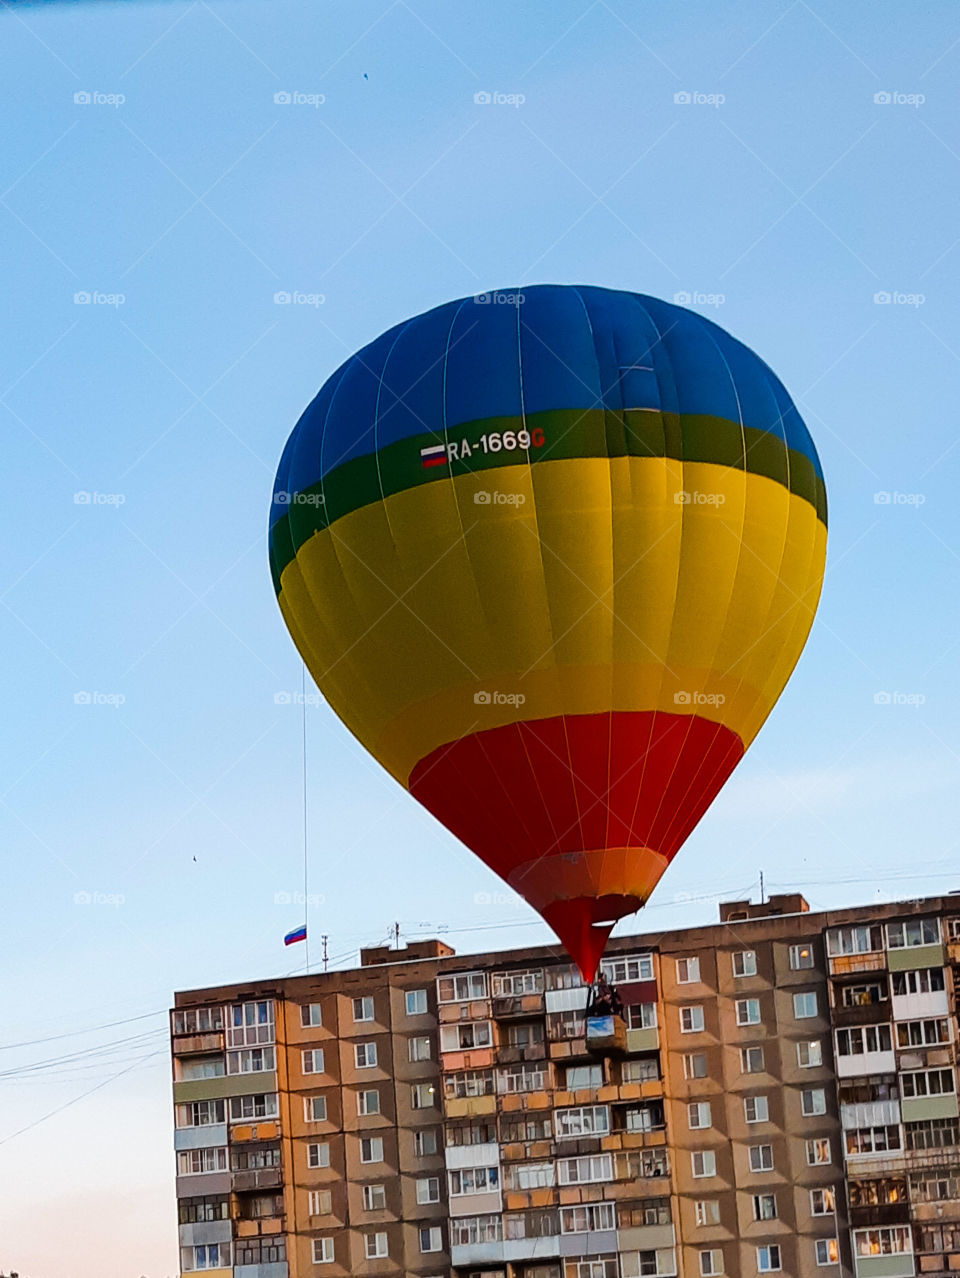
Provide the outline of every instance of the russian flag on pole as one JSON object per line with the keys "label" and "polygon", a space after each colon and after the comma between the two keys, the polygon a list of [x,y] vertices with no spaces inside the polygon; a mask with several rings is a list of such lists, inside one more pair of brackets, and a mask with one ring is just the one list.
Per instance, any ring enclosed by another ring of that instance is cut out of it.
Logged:
{"label": "russian flag on pole", "polygon": [[285,935],[284,940],[285,947],[295,943],[306,940],[307,934],[307,928],[305,924],[292,930]]}

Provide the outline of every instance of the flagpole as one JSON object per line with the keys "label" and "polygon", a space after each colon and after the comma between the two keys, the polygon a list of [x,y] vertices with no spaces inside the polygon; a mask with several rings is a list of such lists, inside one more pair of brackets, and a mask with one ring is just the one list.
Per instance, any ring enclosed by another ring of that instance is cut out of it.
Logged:
{"label": "flagpole", "polygon": [[307,793],[307,742],[306,719],[306,663],[302,661],[301,676],[302,743],[303,840],[303,880],[304,916],[306,928],[305,947],[306,974],[309,974],[310,960],[309,946],[308,905],[308,816]]}

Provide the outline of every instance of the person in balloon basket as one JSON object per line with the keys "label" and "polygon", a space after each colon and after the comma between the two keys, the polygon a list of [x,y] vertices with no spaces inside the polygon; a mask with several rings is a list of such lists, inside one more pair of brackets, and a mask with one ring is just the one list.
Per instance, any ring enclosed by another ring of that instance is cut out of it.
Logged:
{"label": "person in balloon basket", "polygon": [[618,1016],[622,1015],[623,1007],[622,1000],[615,988],[610,985],[604,973],[601,972],[597,980],[592,999],[588,1012],[588,1016],[597,1017],[613,1015]]}

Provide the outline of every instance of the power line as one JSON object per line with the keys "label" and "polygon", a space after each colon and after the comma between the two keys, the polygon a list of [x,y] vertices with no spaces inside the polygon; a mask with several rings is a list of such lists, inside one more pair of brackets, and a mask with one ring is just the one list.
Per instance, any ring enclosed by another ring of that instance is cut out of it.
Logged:
{"label": "power line", "polygon": [[37,1045],[96,1032],[100,1030],[133,1023],[156,1016],[167,1014],[167,1008],[161,1010],[82,1029],[76,1030],[32,1040],[9,1044],[0,1044],[0,1050],[10,1050]]}

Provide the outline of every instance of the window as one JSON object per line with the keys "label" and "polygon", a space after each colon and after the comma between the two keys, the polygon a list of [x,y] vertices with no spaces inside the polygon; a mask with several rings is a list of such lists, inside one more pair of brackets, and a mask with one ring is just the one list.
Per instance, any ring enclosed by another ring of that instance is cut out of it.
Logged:
{"label": "window", "polygon": [[896,1254],[908,1254],[912,1252],[911,1233],[909,1226],[892,1226],[854,1231],[854,1251],[856,1256],[863,1257]]}
{"label": "window", "polygon": [[438,978],[438,1001],[442,1003],[453,1002],[464,1002],[487,998],[487,979],[483,971]]}
{"label": "window", "polygon": [[815,1258],[818,1266],[834,1265],[839,1263],[839,1250],[837,1238],[815,1239]]}
{"label": "window", "polygon": [[765,1144],[749,1146],[749,1164],[751,1172],[755,1173],[773,1170],[774,1163],[772,1146]]}
{"label": "window", "polygon": [[498,1167],[480,1167],[449,1171],[449,1191],[451,1196],[466,1196],[486,1193],[498,1190],[499,1180]]}
{"label": "window", "polygon": [[308,1123],[326,1121],[327,1115],[326,1097],[320,1096],[314,1097],[304,1097],[303,1101],[304,1107],[304,1121]]}
{"label": "window", "polygon": [[380,1113],[380,1095],[378,1089],[372,1089],[357,1092],[357,1111],[359,1116],[376,1115]]}
{"label": "window", "polygon": [[911,948],[928,945],[936,945],[940,943],[940,934],[939,921],[933,917],[896,923],[887,923],[886,928],[888,949]]}
{"label": "window", "polygon": [[835,1215],[836,1205],[836,1196],[835,1191],[831,1186],[818,1189],[811,1189],[810,1194],[810,1207],[812,1216]]}
{"label": "window", "polygon": [[353,1019],[354,1023],[373,1021],[375,1017],[374,1010],[374,1001],[372,997],[368,996],[358,997],[352,999]]}
{"label": "window", "polygon": [[423,1129],[415,1132],[414,1137],[414,1150],[416,1156],[421,1157],[435,1155],[438,1148],[437,1129]]}
{"label": "window", "polygon": [[844,1007],[855,1007],[876,1005],[888,1000],[888,989],[886,977],[881,980],[872,980],[842,985],[840,993],[840,1005]]}
{"label": "window", "polygon": [[305,1028],[322,1026],[322,1012],[320,1003],[308,1003],[300,1006],[300,1016],[301,1026]]}
{"label": "window", "polygon": [[363,1202],[364,1210],[370,1211],[377,1210],[383,1210],[386,1206],[386,1201],[385,1186],[378,1184],[372,1184],[363,1186]]}
{"label": "window", "polygon": [[763,1048],[759,1046],[740,1049],[741,1073],[759,1073],[764,1071],[764,1059]]}
{"label": "window", "polygon": [[761,1020],[760,1003],[758,999],[738,999],[736,1003],[736,1017],[738,1026],[743,1026],[759,1024]]}
{"label": "window", "polygon": [[275,1047],[250,1048],[226,1052],[227,1075],[263,1072],[271,1072],[275,1070]]}
{"label": "window", "polygon": [[410,1061],[422,1061],[431,1059],[431,1041],[429,1036],[419,1036],[408,1039],[408,1052]]}
{"label": "window", "polygon": [[615,1203],[597,1203],[560,1208],[560,1229],[562,1234],[571,1233],[585,1233],[606,1230],[613,1230],[617,1227]]}
{"label": "window", "polygon": [[703,1007],[699,1005],[693,1005],[680,1009],[680,1030],[685,1033],[702,1031],[704,1027],[704,1016]]}
{"label": "window", "polygon": [[354,1048],[355,1054],[355,1063],[357,1068],[368,1068],[375,1067],[378,1061],[377,1054],[377,1046],[375,1042],[357,1043]]}
{"label": "window", "polygon": [[683,1056],[684,1077],[688,1079],[703,1078],[707,1076],[707,1056],[703,1053],[690,1053]]}
{"label": "window", "polygon": [[924,968],[892,973],[893,994],[897,996],[912,995],[922,993],[943,992],[945,988],[944,970],[940,967],[936,968]]}
{"label": "window", "polygon": [[333,1237],[321,1237],[312,1240],[312,1258],[314,1264],[329,1263],[333,1263],[335,1258],[334,1253],[334,1241]]}
{"label": "window", "polygon": [[955,1117],[909,1122],[905,1124],[906,1146],[908,1150],[940,1149],[960,1145],[960,1121]]}
{"label": "window", "polygon": [[776,1196],[772,1193],[753,1196],[753,1212],[755,1221],[763,1221],[776,1219],[778,1214],[777,1209]]}
{"label": "window", "polygon": [[805,1141],[806,1157],[807,1165],[820,1165],[830,1163],[831,1159],[830,1141],[825,1137]]}
{"label": "window", "polygon": [[715,1200],[700,1200],[695,1203],[695,1217],[697,1226],[705,1226],[719,1223],[720,1217],[719,1202]]}
{"label": "window", "polygon": [[700,1274],[705,1278],[714,1275],[721,1275],[724,1271],[723,1253],[721,1249],[701,1250],[699,1256],[699,1262]]}
{"label": "window", "polygon": [[892,1037],[890,1024],[881,1024],[841,1029],[836,1032],[837,1053],[841,1056],[892,1051]]}
{"label": "window", "polygon": [[689,1130],[693,1130],[711,1127],[712,1123],[711,1107],[709,1102],[695,1102],[687,1105]]}
{"label": "window", "polygon": [[213,1173],[227,1170],[227,1152],[225,1147],[209,1147],[196,1150],[178,1152],[178,1175],[196,1175]]}
{"label": "window", "polygon": [[844,1131],[846,1149],[847,1155],[871,1154],[901,1149],[900,1125],[880,1125],[855,1129],[848,1129]]}
{"label": "window", "polygon": [[514,998],[526,995],[542,993],[544,988],[543,972],[539,969],[495,974],[492,979],[492,992],[494,997],[510,997]]}
{"label": "window", "polygon": [[208,1126],[225,1123],[225,1105],[223,1100],[210,1100],[177,1105],[176,1110],[176,1125],[179,1128]]}
{"label": "window", "polygon": [[779,1245],[765,1245],[756,1248],[758,1272],[765,1272],[779,1271],[781,1267],[781,1250]]}
{"label": "window", "polygon": [[422,1015],[428,1012],[427,993],[426,989],[419,989],[417,990],[408,990],[405,994],[405,1011],[408,1016]]}
{"label": "window", "polygon": [[371,1137],[369,1138],[361,1138],[360,1143],[360,1159],[362,1163],[378,1163],[383,1161],[383,1140],[379,1137]]}
{"label": "window", "polygon": [[916,1098],[929,1096],[950,1095],[955,1093],[955,1077],[952,1069],[936,1069],[927,1071],[907,1072],[901,1073],[901,1083],[903,1098]]}
{"label": "window", "polygon": [[806,1117],[826,1114],[826,1094],[823,1088],[809,1088],[803,1090],[801,1094],[801,1107],[802,1115]]}
{"label": "window", "polygon": [[223,1009],[220,1005],[215,1007],[187,1009],[173,1012],[173,1034],[178,1035],[189,1034],[193,1035],[207,1032],[218,1031],[224,1028]]}
{"label": "window", "polygon": [[325,1061],[323,1049],[308,1049],[301,1052],[302,1073],[307,1074],[317,1074],[325,1072]]}
{"label": "window", "polygon": [[527,1022],[511,1023],[506,1026],[506,1044],[511,1047],[529,1047],[545,1041],[545,1033],[543,1023],[535,1020],[535,1022]]}
{"label": "window", "polygon": [[231,1248],[229,1243],[214,1243],[181,1248],[181,1255],[184,1271],[215,1269],[229,1267],[231,1263]]}
{"label": "window", "polygon": [[796,993],[793,997],[794,1019],[804,1019],[814,1017],[818,1015],[817,995],[815,991]]}
{"label": "window", "polygon": [[419,1240],[420,1250],[422,1254],[437,1252],[442,1250],[442,1236],[440,1227],[433,1227],[419,1228]]}
{"label": "window", "polygon": [[911,1202],[935,1203],[960,1198],[960,1166],[955,1165],[938,1173],[911,1173],[909,1195]]}
{"label": "window", "polygon": [[386,1232],[377,1232],[375,1233],[366,1235],[364,1240],[365,1246],[365,1255],[367,1259],[374,1259],[388,1257],[388,1237]]}
{"label": "window", "polygon": [[682,984],[700,982],[700,961],[698,957],[677,959],[676,963],[677,983]]}
{"label": "window", "polygon": [[418,1204],[432,1204],[440,1201],[440,1181],[438,1176],[418,1179],[416,1183],[416,1199]]}
{"label": "window", "polygon": [[691,1155],[691,1161],[692,1175],[696,1178],[710,1177],[716,1175],[716,1156],[714,1151],[693,1151]]}
{"label": "window", "polygon": [[427,1083],[412,1084],[411,1093],[411,1104],[414,1109],[421,1109],[434,1107],[436,1103],[436,1095],[434,1085]]}
{"label": "window", "polygon": [[745,1121],[749,1124],[769,1121],[769,1109],[768,1098],[764,1095],[750,1096],[744,1098],[744,1109]]}
{"label": "window", "polygon": [[274,1005],[272,1000],[263,1000],[234,1006],[228,1009],[226,1040],[227,1047],[241,1047],[275,1042],[274,1019]]}
{"label": "window", "polygon": [[822,1045],[819,1040],[799,1041],[796,1046],[798,1066],[802,1068],[809,1068],[821,1066],[823,1062],[822,1057]]}
{"label": "window", "polygon": [[232,1171],[253,1170],[258,1170],[270,1168],[279,1168],[281,1164],[281,1152],[279,1144],[273,1145],[245,1145],[241,1144],[234,1147],[231,1152],[231,1167]]}
{"label": "window", "polygon": [[897,1026],[898,1047],[904,1048],[918,1046],[927,1046],[951,1042],[950,1024],[946,1018],[934,1018],[921,1020],[900,1022]]}
{"label": "window", "polygon": [[193,1081],[205,1078],[223,1076],[225,1072],[225,1066],[222,1058],[198,1057],[200,1058],[179,1058],[177,1069],[178,1081]]}
{"label": "window", "polygon": [[476,1022],[462,1022],[444,1025],[440,1028],[440,1041],[441,1051],[460,1051],[490,1047],[492,1043],[492,1030],[490,1021],[478,1021]]}
{"label": "window", "polygon": [[648,1029],[657,1027],[657,1006],[654,1002],[627,1005],[624,1011],[627,1029]]}
{"label": "window", "polygon": [[[559,1160],[557,1166],[560,1185],[594,1183],[604,1183],[613,1179],[612,1154],[606,1153],[598,1155],[591,1155]],[[552,1164],[533,1166],[546,1166],[552,1171]],[[546,1183],[552,1185],[552,1174]],[[516,1185],[516,1188],[537,1187]]]}
{"label": "window", "polygon": [[792,970],[799,970],[810,969],[814,967],[814,954],[811,942],[806,942],[800,944],[790,945],[789,950],[789,965]]}
{"label": "window", "polygon": [[566,1089],[570,1091],[587,1088],[597,1088],[603,1085],[603,1066],[599,1063],[589,1065],[575,1066],[567,1066],[565,1073],[565,1081]]}
{"label": "window", "polygon": [[308,1167],[313,1169],[330,1167],[330,1147],[328,1143],[315,1143],[307,1145],[307,1161]]}
{"label": "window", "polygon": [[620,1078],[620,1083],[659,1081],[661,1076],[658,1057],[650,1056],[621,1061]]}
{"label": "window", "polygon": [[555,1110],[556,1139],[609,1134],[610,1126],[609,1109],[605,1106],[594,1106]]}
{"label": "window", "polygon": [[733,974],[735,978],[751,977],[757,975],[757,957],[754,951],[734,952],[732,959]]}
{"label": "window", "polygon": [[492,1095],[496,1092],[493,1070],[474,1070],[448,1074],[444,1075],[444,1083],[445,1095],[451,1099],[458,1099],[486,1095]]}
{"label": "window", "polygon": [[843,956],[878,952],[883,949],[882,928],[878,925],[856,926],[834,929],[827,932],[827,953],[831,958]]}
{"label": "window", "polygon": [[311,1217],[330,1214],[332,1209],[332,1193],[328,1190],[311,1190],[308,1195],[308,1210]]}
{"label": "window", "polygon": [[541,1065],[516,1065],[500,1070],[498,1076],[498,1090],[502,1094],[541,1092],[548,1086],[549,1069]]}
{"label": "window", "polygon": [[230,1218],[229,1211],[229,1202],[226,1198],[210,1197],[179,1199],[178,1218],[180,1224],[207,1223],[222,1219],[226,1220]]}
{"label": "window", "polygon": [[604,959],[601,963],[601,969],[611,984],[616,985],[654,980],[653,956],[650,952],[635,955]]}
{"label": "window", "polygon": [[451,1219],[451,1246],[460,1246],[501,1241],[501,1218],[497,1215],[484,1215]]}

